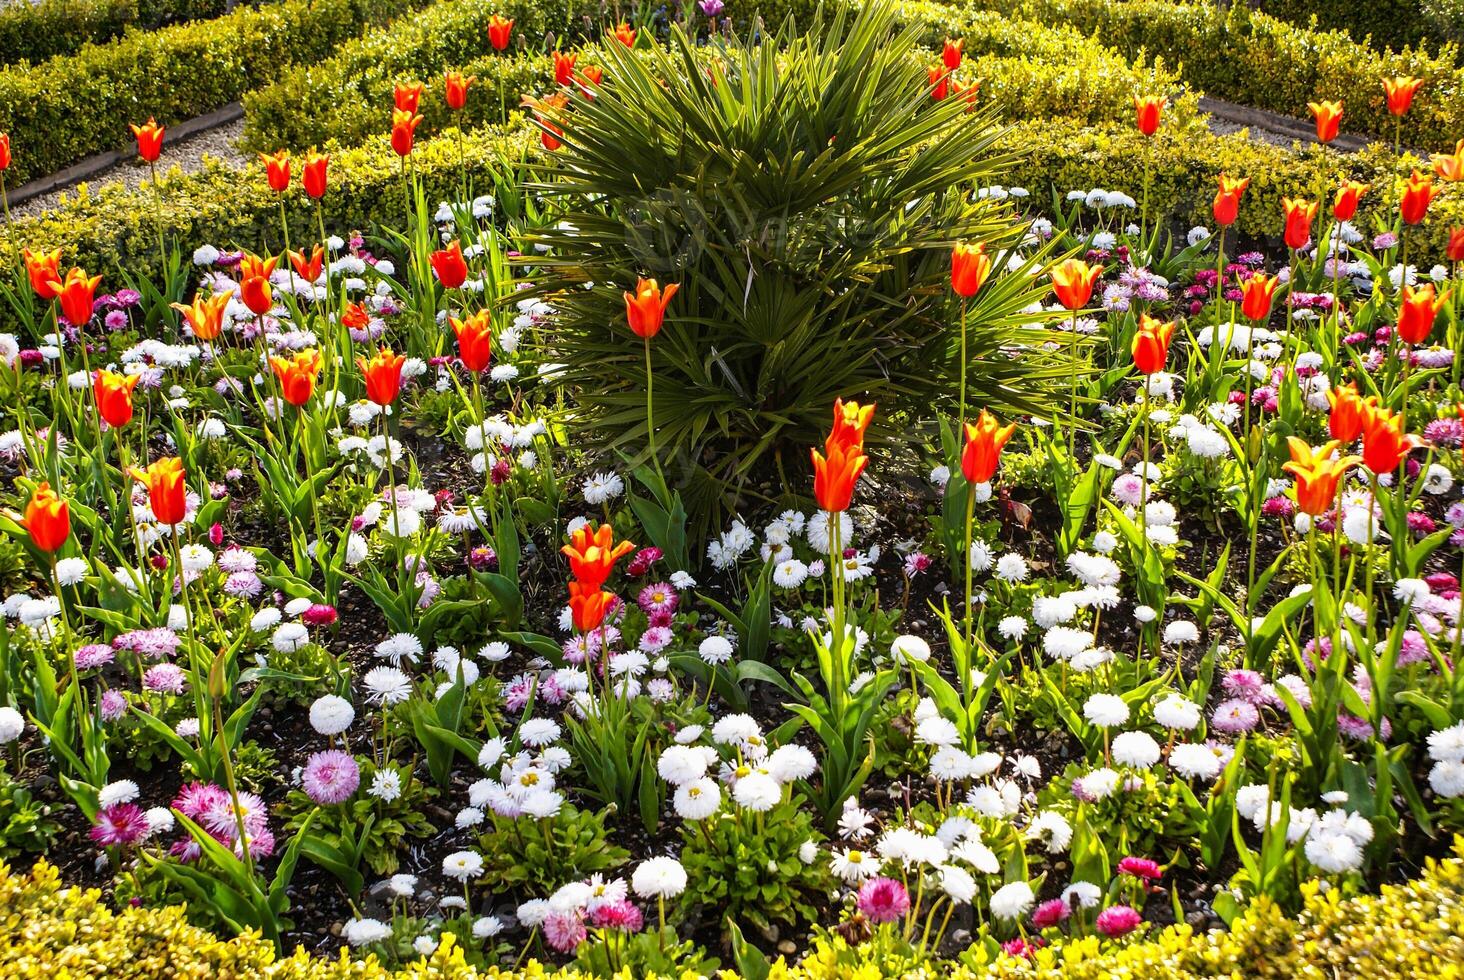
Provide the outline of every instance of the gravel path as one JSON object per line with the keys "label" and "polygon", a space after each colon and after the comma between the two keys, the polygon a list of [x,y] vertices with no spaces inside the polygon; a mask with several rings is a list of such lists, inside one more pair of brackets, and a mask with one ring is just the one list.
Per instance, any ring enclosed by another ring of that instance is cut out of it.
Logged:
{"label": "gravel path", "polygon": [[[241,118],[180,140],[171,140],[166,135],[162,154],[157,163],[157,170],[164,173],[175,166],[187,174],[202,170],[202,159],[205,155],[236,167],[244,167],[252,161],[235,147],[242,133],[244,124]],[[129,188],[139,187],[149,179],[149,167],[134,157],[127,162],[116,165],[84,182],[92,188],[119,182]],[[36,215],[55,208],[67,196],[74,196],[76,184],[29,199],[11,208],[16,216]]]}

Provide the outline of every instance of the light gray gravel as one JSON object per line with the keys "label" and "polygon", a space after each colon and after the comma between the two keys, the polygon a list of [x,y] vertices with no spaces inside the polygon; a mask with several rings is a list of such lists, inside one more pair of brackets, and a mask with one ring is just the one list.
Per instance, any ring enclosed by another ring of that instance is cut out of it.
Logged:
{"label": "light gray gravel", "polygon": [[[170,140],[166,134],[162,154],[156,165],[160,174],[176,166],[187,174],[202,169],[202,157],[206,155],[236,167],[245,167],[252,161],[235,147],[243,131],[243,118],[180,140]],[[94,190],[109,184],[120,183],[129,188],[139,187],[149,179],[149,167],[134,156],[127,162],[119,164],[83,183]],[[36,215],[55,208],[66,196],[73,196],[78,183],[34,198],[11,208],[15,217]]]}

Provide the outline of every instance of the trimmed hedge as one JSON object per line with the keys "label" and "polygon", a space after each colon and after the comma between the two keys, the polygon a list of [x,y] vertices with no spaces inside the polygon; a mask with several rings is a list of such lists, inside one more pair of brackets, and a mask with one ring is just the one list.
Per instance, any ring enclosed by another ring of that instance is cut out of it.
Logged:
{"label": "trimmed hedge", "polygon": [[[244,97],[246,119],[243,146],[266,153],[280,146],[294,150],[330,144],[353,145],[390,129],[391,90],[396,81],[413,78],[429,82],[419,107],[425,133],[461,124],[468,128],[502,121],[503,106],[514,107],[523,93],[540,93],[552,86],[552,59],[541,53],[498,54],[488,51],[483,26],[494,7],[479,0],[457,0],[438,5],[408,26],[374,32],[344,46],[337,56],[322,64],[294,69],[272,86]],[[983,99],[997,102],[1007,118],[1061,117],[1092,123],[1117,123],[1133,118],[1132,95],[1137,90],[1175,91],[1181,86],[1175,72],[1162,65],[1130,64],[1128,58],[1069,28],[1010,21],[996,13],[967,11],[935,2],[912,2],[901,6],[902,19],[921,23],[932,63],[945,36],[962,36],[966,45],[965,78],[981,78]],[[449,111],[442,100],[440,74],[451,67],[478,76],[463,114]],[[1198,125],[1197,98],[1181,93],[1168,113],[1172,126]],[[594,64],[598,56],[596,45],[580,46],[580,65]],[[466,62],[463,50],[476,46],[487,52]]]}
{"label": "trimmed hedge", "polygon": [[1021,0],[1014,9],[1008,0],[963,0],[967,9],[993,9],[1044,22],[1066,22],[1135,58],[1144,52],[1180,66],[1181,77],[1191,86],[1218,97],[1306,119],[1308,101],[1344,99],[1343,132],[1374,134],[1391,142],[1394,118],[1387,113],[1382,78],[1397,75],[1413,75],[1426,79],[1403,126],[1404,144],[1435,151],[1449,151],[1464,134],[1464,68],[1457,68],[1452,47],[1435,57],[1423,51],[1377,52],[1340,32],[1312,31],[1251,10],[1243,3],[1233,3],[1227,13],[1205,3],[1186,3],[1169,0]]}
{"label": "trimmed hedge", "polygon": [[1417,46],[1429,40],[1429,28],[1419,0],[1368,0],[1356,3],[1347,3],[1336,0],[1259,0],[1258,6],[1267,14],[1303,27],[1314,24],[1324,29],[1344,31],[1360,42],[1371,42],[1374,46],[1400,50],[1409,46]]}
{"label": "trimmed hedge", "polygon": [[219,108],[279,76],[290,64],[322,61],[339,44],[369,26],[407,12],[427,0],[286,0],[260,9],[242,9],[218,19],[146,32],[132,32],[112,44],[84,47],[79,53],[32,66],[13,66],[0,71],[0,130],[10,133],[15,160],[8,176],[11,186],[52,173],[97,152],[133,145],[128,125],[155,116],[163,124],[174,123]]}
{"label": "trimmed hedge", "polygon": [[[1380,894],[1348,897],[1315,881],[1304,886],[1304,909],[1293,919],[1263,898],[1252,903],[1229,929],[1197,933],[1185,923],[1166,928],[1151,937],[1106,943],[1093,938],[1061,940],[1037,950],[1030,959],[973,948],[964,962],[908,974],[879,960],[875,945],[850,947],[840,938],[816,941],[804,961],[790,967],[780,958],[768,973],[768,980],[845,980],[853,978],[950,976],[953,980],[999,980],[1143,978],[1147,980],[1193,980],[1241,977],[1274,980],[1368,977],[1372,980],[1457,980],[1464,957],[1464,861],[1457,856],[1441,861],[1428,860],[1419,879],[1399,885],[1383,885]],[[71,976],[139,980],[215,976],[246,980],[572,980],[585,976],[575,969],[554,970],[531,960],[522,971],[470,967],[450,936],[429,956],[394,971],[370,956],[356,961],[345,950],[336,958],[315,957],[302,948],[280,959],[270,945],[251,933],[225,941],[188,923],[180,906],[157,909],[126,907],[119,913],[105,906],[98,889],[64,888],[56,868],[42,860],[26,875],[0,869],[0,974],[19,980],[49,980]],[[737,980],[735,972],[721,971],[722,980]]]}
{"label": "trimmed hedge", "polygon": [[[420,15],[365,34],[349,42],[318,63],[303,63],[280,74],[275,83],[244,95],[245,131],[241,143],[246,149],[269,152],[281,147],[297,150],[330,144],[353,145],[391,128],[392,88],[397,81],[420,80],[427,85],[418,110],[424,115],[424,132],[448,126],[451,115],[442,101],[442,73],[453,68],[478,76],[467,103],[474,122],[501,121],[500,104],[515,106],[520,94],[540,91],[552,77],[551,61],[544,49],[547,34],[573,42],[584,33],[585,19],[600,8],[589,0],[442,0]],[[514,19],[513,46],[503,53],[493,52],[487,36],[487,24],[494,13]]]}
{"label": "trimmed hedge", "polygon": [[102,43],[117,37],[130,27],[149,29],[183,21],[218,17],[227,10],[226,0],[36,0],[17,0],[0,9],[0,66],[24,61],[35,65],[49,58],[73,53],[89,43]]}
{"label": "trimmed hedge", "polygon": [[[80,265],[117,285],[121,273],[156,276],[159,272],[158,240],[160,227],[187,252],[207,242],[222,247],[236,244],[260,250],[280,247],[279,196],[267,187],[262,166],[244,172],[213,160],[202,171],[185,175],[175,169],[163,177],[160,197],[150,185],[131,190],[117,183],[104,186],[95,194],[81,184],[78,195],[43,215],[17,220],[8,233],[0,232],[0,264],[15,265],[21,248],[63,248],[64,263]],[[367,230],[376,222],[404,223],[401,165],[384,138],[332,155],[328,169],[329,189],[322,203],[328,230],[344,235],[352,230]],[[522,116],[507,125],[464,135],[460,145],[455,132],[417,143],[410,160],[430,202],[460,197],[464,158],[469,179],[481,188],[491,190],[493,169],[531,154],[539,145],[536,133]],[[318,237],[314,206],[296,182],[285,196],[292,243],[314,242]]]}

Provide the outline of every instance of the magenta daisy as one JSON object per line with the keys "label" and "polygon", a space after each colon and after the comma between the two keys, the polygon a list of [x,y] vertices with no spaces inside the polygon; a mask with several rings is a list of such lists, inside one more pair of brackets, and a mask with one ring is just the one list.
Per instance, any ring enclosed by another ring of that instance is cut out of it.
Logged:
{"label": "magenta daisy", "polygon": [[149,827],[144,811],[134,803],[119,803],[103,809],[98,813],[95,824],[90,831],[90,838],[101,846],[128,846],[136,843],[146,837]]}
{"label": "magenta daisy", "polygon": [[302,773],[302,783],[305,791],[314,802],[323,805],[332,805],[344,802],[354,793],[360,782],[359,766],[350,754],[337,750],[328,750],[315,753],[309,757]]}

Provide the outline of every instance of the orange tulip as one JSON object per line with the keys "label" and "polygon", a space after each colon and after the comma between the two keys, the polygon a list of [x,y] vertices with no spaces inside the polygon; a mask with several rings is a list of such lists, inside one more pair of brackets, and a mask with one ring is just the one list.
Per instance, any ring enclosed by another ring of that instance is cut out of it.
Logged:
{"label": "orange tulip", "polygon": [[53,281],[50,285],[58,297],[63,314],[69,323],[78,327],[87,324],[92,318],[94,307],[94,296],[96,288],[101,282],[102,276],[87,277],[82,269],[74,267],[66,275],[64,283]]}
{"label": "orange tulip", "polygon": [[277,266],[278,258],[273,256],[264,260],[247,252],[241,259],[239,295],[241,300],[249,310],[259,316],[267,314],[273,308],[272,290],[269,278]]}
{"label": "orange tulip", "polygon": [[358,331],[366,329],[370,325],[371,318],[364,305],[358,302],[351,302],[346,304],[340,316],[340,323],[349,329]]}
{"label": "orange tulip", "polygon": [[1141,96],[1135,95],[1134,100],[1136,115],[1136,126],[1143,136],[1151,136],[1156,133],[1160,125],[1162,112],[1167,102],[1166,97],[1159,95],[1147,95]]}
{"label": "orange tulip", "polygon": [[393,90],[394,110],[404,112],[411,115],[416,113],[424,86],[423,82],[397,83]]}
{"label": "orange tulip", "polygon": [[304,405],[312,396],[317,378],[323,364],[320,352],[312,348],[298,353],[291,358],[270,356],[270,364],[280,383],[282,397],[290,404],[298,408]]}
{"label": "orange tulip", "polygon": [[491,359],[492,337],[492,324],[491,315],[486,309],[464,319],[449,318],[449,322],[457,338],[459,346],[459,357],[465,368],[474,373],[479,373],[488,369]]}
{"label": "orange tulip", "polygon": [[330,157],[326,155],[319,154],[312,148],[307,154],[302,170],[302,184],[308,196],[317,200],[323,197],[327,189],[327,170]]}
{"label": "orange tulip", "polygon": [[393,112],[390,142],[393,150],[399,157],[407,157],[411,152],[413,147],[415,130],[422,121],[423,117],[407,110],[395,109]]}
{"label": "orange tulip", "polygon": [[593,98],[593,90],[601,84],[603,76],[603,68],[599,66],[587,66],[579,73],[580,90],[588,97]]}
{"label": "orange tulip", "polygon": [[118,429],[126,425],[134,415],[133,392],[141,378],[140,374],[125,376],[102,368],[95,372],[93,383],[93,392],[99,415],[111,428]]}
{"label": "orange tulip", "polygon": [[1355,215],[1360,198],[1366,194],[1371,186],[1352,180],[1345,180],[1336,195],[1332,209],[1333,217],[1338,221],[1349,221]]}
{"label": "orange tulip", "polygon": [[1166,364],[1168,351],[1176,326],[1174,322],[1162,322],[1145,313],[1140,316],[1138,329],[1131,346],[1131,353],[1135,366],[1141,374],[1150,375],[1163,370]]}
{"label": "orange tulip", "polygon": [[1242,282],[1242,313],[1249,320],[1264,321],[1269,318],[1274,294],[1279,282],[1279,277],[1266,275],[1257,270]]}
{"label": "orange tulip", "polygon": [[1454,228],[1450,230],[1446,250],[1446,257],[1452,262],[1459,262],[1464,259],[1464,228]]}
{"label": "orange tulip", "polygon": [[865,435],[875,413],[875,404],[862,405],[857,402],[844,402],[842,398],[836,398],[834,406],[834,415],[833,427],[825,445],[826,453],[832,454],[836,448],[851,449],[862,451]]}
{"label": "orange tulip", "polygon": [[963,40],[957,40],[945,39],[942,54],[942,61],[947,70],[954,71],[960,67],[963,54]]}
{"label": "orange tulip", "polygon": [[55,494],[48,482],[42,482],[37,487],[27,505],[21,521],[36,548],[48,554],[53,554],[63,547],[70,535],[69,505]]}
{"label": "orange tulip", "polygon": [[28,249],[24,249],[22,255],[32,290],[42,301],[49,302],[58,295],[58,291],[51,286],[62,278],[59,269],[62,253],[59,248],[50,253],[33,253]]}
{"label": "orange tulip", "polygon": [[489,18],[488,35],[491,45],[495,50],[502,51],[508,46],[514,21],[496,14]]}
{"label": "orange tulip", "polygon": [[953,250],[952,257],[951,282],[953,291],[958,295],[968,298],[973,296],[982,288],[992,269],[992,260],[985,254],[985,243],[970,244],[958,241]]}
{"label": "orange tulip", "polygon": [[636,39],[637,33],[635,29],[631,28],[627,22],[620,22],[613,31],[613,35],[624,45],[629,48],[634,46]]}
{"label": "orange tulip", "polygon": [[308,257],[302,251],[289,251],[288,257],[296,275],[308,283],[313,283],[320,278],[324,268],[324,248],[320,245],[315,245]]}
{"label": "orange tulip", "polygon": [[1104,269],[1101,265],[1091,265],[1079,259],[1068,258],[1049,272],[1055,293],[1060,303],[1068,310],[1075,311],[1086,305],[1090,299],[1095,282]]}
{"label": "orange tulip", "polygon": [[388,348],[383,345],[371,359],[358,357],[356,362],[364,377],[367,398],[374,403],[384,407],[393,403],[399,394],[404,356],[395,354]]}
{"label": "orange tulip", "polygon": [[1339,101],[1308,102],[1308,107],[1314,115],[1316,122],[1316,129],[1318,141],[1324,144],[1329,143],[1337,137],[1343,112],[1343,103]]}
{"label": "orange tulip", "polygon": [[1287,247],[1294,250],[1303,248],[1311,238],[1311,226],[1317,214],[1318,204],[1298,198],[1283,198],[1282,203],[1285,214],[1285,225],[1284,240]]}
{"label": "orange tulip", "polygon": [[951,94],[958,99],[963,99],[967,104],[967,112],[971,112],[975,109],[979,95],[980,87],[979,81],[964,85],[958,81],[952,80],[951,85]]}
{"label": "orange tulip", "polygon": [[1424,219],[1432,201],[1439,192],[1439,188],[1433,184],[1432,176],[1422,174],[1415,169],[1411,176],[1405,183],[1399,204],[1400,213],[1405,224],[1418,224]]}
{"label": "orange tulip", "polygon": [[272,155],[260,153],[259,158],[265,167],[268,186],[274,191],[282,193],[288,190],[290,184],[291,174],[290,156],[287,150],[281,149]]}
{"label": "orange tulip", "polygon": [[1408,112],[1415,94],[1423,83],[1423,79],[1409,76],[1397,76],[1381,80],[1386,96],[1388,111],[1395,116],[1402,116]]}
{"label": "orange tulip", "polygon": [[1372,406],[1364,420],[1362,457],[1364,465],[1374,473],[1380,474],[1396,470],[1417,443],[1413,436],[1403,433],[1403,418],[1382,407]]}
{"label": "orange tulip", "polygon": [[150,505],[156,521],[166,525],[176,525],[182,522],[186,515],[186,490],[185,473],[181,459],[177,457],[168,457],[156,461],[144,470],[133,467],[129,471],[135,480],[147,487]]}
{"label": "orange tulip", "polygon": [[614,594],[597,588],[588,588],[575,581],[569,583],[570,597],[569,602],[574,628],[583,633],[593,632],[602,625],[614,598]]}
{"label": "orange tulip", "polygon": [[928,68],[928,81],[932,97],[936,101],[942,101],[947,98],[949,91],[950,73],[942,64]]}
{"label": "orange tulip", "polygon": [[601,588],[609,578],[618,560],[635,549],[634,544],[628,541],[615,542],[613,528],[608,524],[602,524],[594,530],[586,523],[571,535],[570,543],[561,547],[561,553],[568,558],[573,576],[583,588],[593,590]]}
{"label": "orange tulip", "polygon": [[961,459],[962,474],[970,484],[986,483],[992,479],[999,464],[1001,452],[1015,430],[1015,422],[1002,427],[995,418],[983,408],[975,423],[966,423],[965,428],[965,443]]}
{"label": "orange tulip", "polygon": [[12,162],[11,144],[9,134],[7,133],[0,133],[0,171],[9,169]]}
{"label": "orange tulip", "polygon": [[131,125],[130,128],[136,139],[138,153],[142,160],[151,164],[157,161],[160,155],[164,136],[164,127],[158,126],[152,116],[143,126]]}
{"label": "orange tulip", "polygon": [[1464,140],[1460,140],[1456,144],[1455,152],[1451,154],[1431,154],[1431,163],[1434,174],[1441,179],[1453,182],[1464,179]]}
{"label": "orange tulip", "polygon": [[1362,434],[1367,416],[1371,412],[1375,399],[1370,398],[1366,400],[1360,397],[1354,384],[1349,384],[1329,390],[1328,395],[1330,410],[1328,422],[1329,433],[1333,439],[1349,445]]}
{"label": "orange tulip", "polygon": [[202,293],[197,294],[191,306],[178,303],[170,304],[172,308],[180,312],[189,326],[195,338],[202,341],[212,341],[222,333],[224,315],[231,297],[229,293],[224,292],[205,297]]}
{"label": "orange tulip", "polygon": [[563,86],[569,85],[573,79],[577,54],[563,54],[557,51],[553,55],[553,64],[556,84]]}
{"label": "orange tulip", "polygon": [[814,494],[820,508],[831,513],[847,510],[850,505],[854,488],[868,461],[861,447],[836,447],[826,458],[815,449],[810,450],[815,475]]}
{"label": "orange tulip", "polygon": [[1237,219],[1240,199],[1250,182],[1250,178],[1233,179],[1222,173],[1218,178],[1219,189],[1212,205],[1212,213],[1217,224],[1227,227],[1234,224]]}
{"label": "orange tulip", "polygon": [[466,280],[468,273],[468,268],[458,240],[453,240],[447,248],[433,252],[429,257],[429,262],[441,285],[448,290],[461,287]]}
{"label": "orange tulip", "polygon": [[449,71],[444,75],[445,91],[445,101],[452,110],[462,110],[466,104],[468,89],[477,81],[476,76],[469,75],[465,76],[459,71]]}
{"label": "orange tulip", "polygon": [[662,327],[666,309],[671,299],[679,289],[679,284],[668,284],[663,290],[655,279],[638,278],[635,293],[623,292],[627,320],[630,327],[637,336],[644,338],[654,337]]}
{"label": "orange tulip", "polygon": [[1355,455],[1333,459],[1333,454],[1341,447],[1337,441],[1331,441],[1315,449],[1302,439],[1292,436],[1287,438],[1292,459],[1281,468],[1296,477],[1295,490],[1298,509],[1314,517],[1326,513],[1332,509],[1336,500],[1340,481],[1348,469],[1360,460]]}
{"label": "orange tulip", "polygon": [[1410,344],[1424,343],[1432,332],[1437,315],[1448,301],[1450,294],[1448,290],[1436,297],[1434,284],[1430,283],[1419,289],[1405,284],[1402,289],[1397,325],[1397,331],[1400,338]]}

